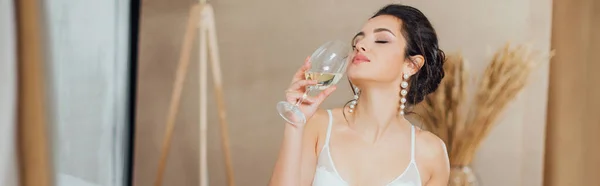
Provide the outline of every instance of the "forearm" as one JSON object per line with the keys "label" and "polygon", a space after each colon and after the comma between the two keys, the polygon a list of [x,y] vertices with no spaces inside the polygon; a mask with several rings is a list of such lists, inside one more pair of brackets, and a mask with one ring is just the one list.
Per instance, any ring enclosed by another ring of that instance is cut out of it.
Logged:
{"label": "forearm", "polygon": [[286,124],[282,143],[279,153],[269,185],[272,186],[295,186],[300,185],[301,179],[302,139],[304,128],[300,127],[298,128],[288,124]]}

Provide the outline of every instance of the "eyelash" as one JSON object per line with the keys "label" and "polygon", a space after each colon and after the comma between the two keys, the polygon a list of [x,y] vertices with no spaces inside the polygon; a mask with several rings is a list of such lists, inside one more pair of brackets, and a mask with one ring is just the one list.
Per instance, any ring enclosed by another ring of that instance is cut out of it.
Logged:
{"label": "eyelash", "polygon": [[[389,43],[389,41],[383,41],[377,40],[379,41],[375,41],[375,43],[382,44]],[[352,49],[356,49],[356,45],[355,42],[352,46]]]}

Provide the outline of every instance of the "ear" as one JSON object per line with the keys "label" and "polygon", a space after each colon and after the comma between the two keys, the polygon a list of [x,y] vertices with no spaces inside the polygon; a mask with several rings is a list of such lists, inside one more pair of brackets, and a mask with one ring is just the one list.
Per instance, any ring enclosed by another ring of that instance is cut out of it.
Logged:
{"label": "ear", "polygon": [[423,56],[421,55],[410,56],[409,58],[406,62],[404,66],[404,70],[403,73],[408,75],[411,76],[418,72],[423,65],[425,60]]}

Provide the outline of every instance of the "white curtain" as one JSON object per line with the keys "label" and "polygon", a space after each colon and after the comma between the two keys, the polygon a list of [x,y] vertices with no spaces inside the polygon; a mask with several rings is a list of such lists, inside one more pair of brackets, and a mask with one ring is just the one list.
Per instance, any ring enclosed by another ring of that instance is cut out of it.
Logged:
{"label": "white curtain", "polygon": [[43,7],[44,21],[47,26],[47,57],[48,87],[51,107],[50,112],[52,138],[53,162],[55,169],[55,185],[62,186],[119,186],[126,185],[128,117],[127,111],[128,101],[128,53],[129,1],[117,0],[87,1],[57,0],[46,0]]}
{"label": "white curtain", "polygon": [[17,78],[16,57],[16,26],[13,0],[0,0],[0,185],[5,186],[18,186],[18,179],[17,150],[16,145],[16,94],[17,90],[16,83]]}

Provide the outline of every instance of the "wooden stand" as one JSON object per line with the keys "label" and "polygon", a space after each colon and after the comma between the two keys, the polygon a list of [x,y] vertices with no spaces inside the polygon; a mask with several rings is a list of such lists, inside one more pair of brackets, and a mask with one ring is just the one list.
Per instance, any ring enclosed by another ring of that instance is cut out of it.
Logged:
{"label": "wooden stand", "polygon": [[161,186],[171,140],[184,82],[187,73],[192,45],[196,35],[194,31],[197,25],[199,28],[199,72],[200,94],[200,127],[199,139],[200,149],[199,165],[200,167],[200,186],[208,186],[207,146],[207,120],[208,116],[207,111],[207,80],[208,74],[207,69],[209,58],[211,63],[215,93],[217,99],[219,119],[220,119],[222,148],[224,152],[228,184],[230,186],[235,186],[229,144],[228,127],[226,121],[225,102],[224,102],[219,55],[215,25],[213,8],[203,0],[197,5],[195,5],[191,8],[178,64],[174,88],[172,94],[168,115],[162,151],[156,178],[155,182],[155,186]]}
{"label": "wooden stand", "polygon": [[[17,95],[17,123],[16,136],[18,152],[18,158],[19,169],[14,171],[18,171],[20,186],[52,186],[55,176],[52,164],[52,148],[49,142],[51,138],[49,127],[47,110],[51,109],[46,103],[47,89],[45,68],[48,64],[46,63],[44,54],[46,49],[44,41],[45,39],[43,29],[44,23],[41,8],[42,2],[37,0],[20,0],[14,2],[17,43],[17,86],[18,90]],[[0,179],[0,183],[4,184],[4,174]],[[3,161],[0,166],[5,166]]]}

